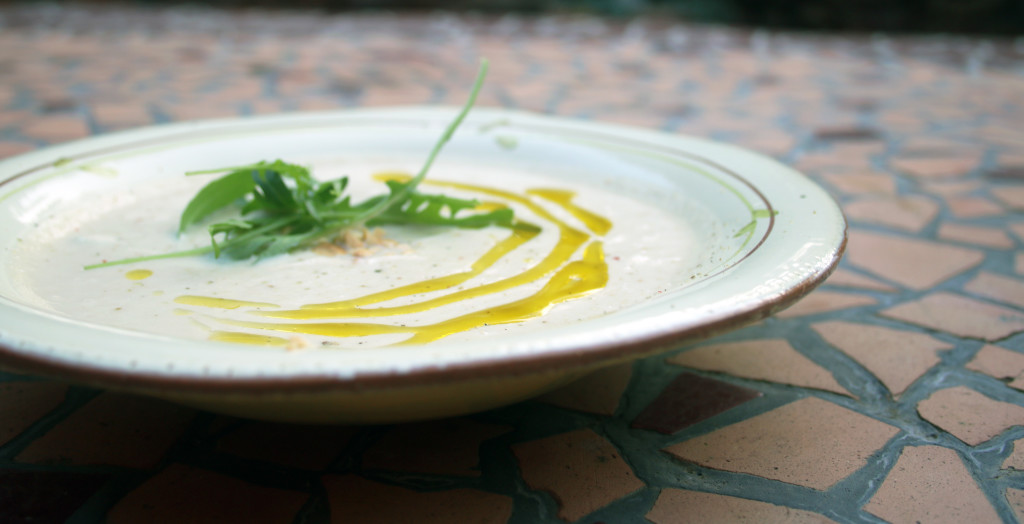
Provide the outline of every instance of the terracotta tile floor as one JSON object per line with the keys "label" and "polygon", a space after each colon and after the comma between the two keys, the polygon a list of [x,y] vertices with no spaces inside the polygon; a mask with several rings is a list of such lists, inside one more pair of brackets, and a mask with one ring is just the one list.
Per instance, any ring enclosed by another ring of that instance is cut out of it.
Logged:
{"label": "terracotta tile floor", "polygon": [[836,36],[708,28],[662,19],[615,23],[597,18],[432,15],[400,16],[54,7],[0,7],[0,158],[90,135],[173,120],[380,105],[455,103],[483,54],[492,61],[492,75],[480,103],[614,122],[733,141],[794,165],[827,187],[850,216],[850,249],[838,273],[819,290],[785,313],[745,329],[664,355],[605,370],[541,399],[454,420],[376,427],[303,427],[236,420],[153,401],[0,373],[0,521],[7,522],[484,522],[904,522],[1014,522],[1024,518],[1024,114],[1024,42],[948,37]]}

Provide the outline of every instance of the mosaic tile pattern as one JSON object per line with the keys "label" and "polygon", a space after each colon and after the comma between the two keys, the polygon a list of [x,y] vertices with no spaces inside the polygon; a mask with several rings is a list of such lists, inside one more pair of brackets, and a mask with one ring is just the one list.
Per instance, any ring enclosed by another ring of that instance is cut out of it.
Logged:
{"label": "mosaic tile pattern", "polygon": [[492,60],[492,74],[479,103],[716,138],[760,151],[810,174],[832,193],[850,217],[850,245],[842,266],[821,289],[784,313],[739,331],[631,364],[616,366],[533,401],[453,420],[376,427],[305,427],[238,420],[138,398],[10,374],[0,374],[0,520],[18,522],[398,522],[603,522],[757,521],[826,522],[1018,522],[1024,515],[1024,139],[1024,42],[948,37],[830,36],[700,27],[669,19],[614,21],[582,17],[353,15],[33,6],[0,7],[0,158],[94,134],[167,121],[366,106],[458,103],[481,55]]}

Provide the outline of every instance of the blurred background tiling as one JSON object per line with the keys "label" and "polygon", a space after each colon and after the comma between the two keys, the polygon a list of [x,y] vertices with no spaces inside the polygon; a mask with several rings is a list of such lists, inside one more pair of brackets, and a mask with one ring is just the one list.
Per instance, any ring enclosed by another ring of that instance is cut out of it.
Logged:
{"label": "blurred background tiling", "polygon": [[[744,16],[621,2],[600,4],[597,14],[564,3],[554,15],[538,3],[531,12],[467,11],[348,11],[298,4],[300,9],[150,4],[0,4],[0,158],[87,136],[168,121],[370,106],[459,103],[482,55],[490,59],[493,71],[478,103],[714,138],[760,151],[809,174],[832,193],[850,219],[849,253],[826,285],[789,310],[747,328],[655,357],[609,368],[533,401],[451,420],[368,427],[296,426],[233,419],[137,397],[11,374],[0,376],[0,522],[515,522],[899,522],[1017,522],[1024,517],[1024,98],[1024,43],[1020,2],[978,2],[947,28],[934,13],[968,3],[932,2],[767,2]],[[799,27],[860,29],[874,18],[851,14],[846,28],[834,20],[856,4],[866,13],[878,7],[877,29],[985,29],[972,22],[985,7],[996,35],[800,32]],[[749,25],[707,25],[692,20],[703,17]],[[787,29],[749,24],[775,21]]]}

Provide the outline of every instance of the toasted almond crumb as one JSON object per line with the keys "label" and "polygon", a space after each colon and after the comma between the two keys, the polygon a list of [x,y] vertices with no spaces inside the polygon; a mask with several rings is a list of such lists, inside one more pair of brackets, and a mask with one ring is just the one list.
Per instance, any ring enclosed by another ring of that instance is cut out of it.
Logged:
{"label": "toasted almond crumb", "polygon": [[365,228],[357,229],[348,229],[344,231],[335,239],[329,242],[322,242],[313,247],[313,253],[325,256],[332,256],[350,254],[356,257],[366,257],[374,254],[384,247],[397,247],[399,243],[385,237],[386,231],[378,227],[371,231]]}
{"label": "toasted almond crumb", "polygon": [[343,255],[347,253],[345,249],[336,244],[328,242],[322,242],[313,247],[313,252],[319,255],[326,256],[332,256]]}
{"label": "toasted almond crumb", "polygon": [[291,336],[285,348],[288,351],[296,351],[307,348],[309,346],[309,342],[305,338],[298,336]]}
{"label": "toasted almond crumb", "polygon": [[359,231],[351,229],[346,229],[343,234],[343,241],[344,245],[352,249],[357,249],[363,247],[364,245],[363,239],[365,235],[365,231]]}

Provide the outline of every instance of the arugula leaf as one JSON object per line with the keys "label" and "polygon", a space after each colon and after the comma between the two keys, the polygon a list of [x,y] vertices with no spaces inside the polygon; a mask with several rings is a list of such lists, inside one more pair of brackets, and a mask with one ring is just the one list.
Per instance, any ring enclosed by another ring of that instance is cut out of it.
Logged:
{"label": "arugula leaf", "polygon": [[248,194],[254,187],[253,178],[247,170],[242,169],[233,172],[210,183],[203,187],[189,203],[181,215],[178,232],[183,232],[187,227],[200,221],[212,213],[230,205]]}
{"label": "arugula leaf", "polygon": [[505,208],[477,212],[478,201],[417,192],[416,188],[426,175],[443,146],[449,141],[473,105],[488,70],[488,61],[482,60],[479,72],[466,104],[444,131],[417,174],[406,182],[387,181],[389,192],[354,205],[345,193],[348,182],[347,176],[319,183],[304,166],[278,161],[186,173],[190,175],[228,173],[210,182],[196,194],[183,211],[178,233],[223,209],[240,201],[239,217],[215,223],[208,227],[211,243],[209,247],[89,265],[86,269],[143,261],[208,253],[238,259],[269,257],[308,247],[337,236],[347,229],[382,224],[413,224],[479,228],[491,225],[529,229],[537,226],[514,221],[513,210]]}

